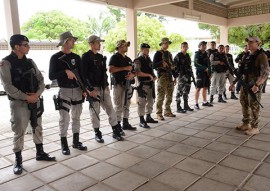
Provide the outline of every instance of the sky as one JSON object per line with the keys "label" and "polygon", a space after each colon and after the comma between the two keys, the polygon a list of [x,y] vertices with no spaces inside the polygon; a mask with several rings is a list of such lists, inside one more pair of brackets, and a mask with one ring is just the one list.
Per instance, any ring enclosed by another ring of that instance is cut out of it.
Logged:
{"label": "sky", "polygon": [[[21,25],[37,12],[41,11],[60,10],[66,14],[83,20],[87,20],[87,16],[97,16],[102,11],[106,10],[105,5],[100,4],[74,0],[17,0],[18,2],[20,22]],[[196,37],[200,36],[205,37],[205,36],[210,37],[210,32],[206,31],[199,30],[196,22],[171,18],[167,17],[168,22],[164,24],[166,29],[169,33],[176,32],[181,34],[182,36],[187,37],[193,36]],[[3,4],[3,0],[0,0],[0,26],[4,26],[5,26],[4,9]],[[6,27],[0,27],[0,39],[6,39]]]}

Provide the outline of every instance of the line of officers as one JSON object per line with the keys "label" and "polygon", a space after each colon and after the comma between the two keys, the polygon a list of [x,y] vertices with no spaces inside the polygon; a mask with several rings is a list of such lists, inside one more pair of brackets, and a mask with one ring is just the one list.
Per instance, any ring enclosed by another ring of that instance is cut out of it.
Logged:
{"label": "line of officers", "polygon": [[[113,88],[113,95],[114,109],[112,104],[107,74],[106,57],[99,53],[103,41],[99,36],[91,35],[88,40],[90,49],[81,56],[72,52],[77,38],[69,32],[65,32],[60,35],[60,39],[57,47],[61,47],[61,50],[53,55],[50,60],[49,75],[50,80],[57,80],[59,88],[58,94],[55,98],[56,108],[60,113],[59,124],[62,154],[66,155],[70,154],[67,138],[68,127],[71,123],[73,138],[72,147],[84,151],[88,149],[79,141],[80,127],[80,118],[82,111],[82,104],[87,96],[93,98],[89,108],[93,128],[95,132],[95,140],[100,143],[104,142],[100,128],[99,116],[101,107],[107,113],[112,130],[112,137],[119,141],[124,140],[125,130],[137,130],[129,123],[130,101],[135,88],[138,94],[138,113],[140,120],[140,126],[144,128],[150,128],[148,123],[159,123],[151,117],[155,96],[157,94],[156,102],[156,116],[158,120],[165,120],[165,117],[176,117],[171,108],[174,86],[178,83],[176,98],[177,112],[182,113],[193,110],[189,105],[188,101],[193,75],[190,57],[188,53],[188,42],[181,43],[181,51],[173,58],[168,49],[171,42],[168,38],[163,38],[159,44],[161,49],[156,52],[152,63],[149,54],[150,45],[144,43],[140,45],[141,50],[137,58],[133,62],[126,54],[130,43],[122,40],[116,42],[116,52],[109,61],[109,72],[112,76],[111,81]],[[17,34],[10,37],[11,54],[1,60],[0,67],[0,75],[2,83],[10,101],[11,115],[11,126],[14,133],[13,141],[15,157],[14,174],[21,174],[23,170],[21,152],[24,146],[24,136],[31,114],[28,104],[35,103],[41,107],[42,103],[41,96],[45,88],[43,76],[33,60],[25,57],[30,48],[28,38],[23,35]],[[200,92],[202,88],[203,106],[213,106],[213,96],[218,92],[218,102],[227,102],[221,97],[225,90],[225,78],[226,74],[232,85],[233,75],[229,73],[227,64],[233,64],[232,57],[228,52],[230,48],[226,46],[226,56],[224,52],[224,46],[220,45],[217,50],[213,47],[206,52],[206,42],[202,40],[199,44],[199,50],[195,53],[196,83],[195,104],[194,108],[199,109],[198,101]],[[41,113],[38,119],[38,124],[33,135],[33,140],[36,145],[36,160],[55,161],[56,159],[43,151],[43,141],[41,119]],[[211,75],[210,104],[206,98],[206,92],[210,85],[210,77]],[[80,86],[79,79],[88,87],[85,89]],[[137,87],[133,87],[135,75],[138,81]],[[233,90],[230,98],[237,99]],[[184,103],[181,108],[181,96]],[[157,77],[154,72],[154,68],[157,72]],[[157,93],[154,88],[157,87]]]}

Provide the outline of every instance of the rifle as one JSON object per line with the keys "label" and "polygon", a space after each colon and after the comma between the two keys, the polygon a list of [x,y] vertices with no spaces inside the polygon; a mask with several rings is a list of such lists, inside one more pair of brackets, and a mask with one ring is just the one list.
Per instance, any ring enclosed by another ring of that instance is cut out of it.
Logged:
{"label": "rifle", "polygon": [[251,97],[251,98],[259,104],[261,108],[264,108],[260,102],[258,100],[255,93],[250,89],[254,86],[255,82],[253,81],[252,81],[249,83],[245,83],[243,79],[241,74],[238,71],[238,70],[231,66],[228,67],[233,71],[233,73],[237,78],[239,82]]}
{"label": "rifle", "polygon": [[197,85],[196,82],[193,71],[191,70],[193,69],[189,69],[186,71],[188,71],[192,79],[192,81],[196,89]]}
{"label": "rifle", "polygon": [[[129,98],[128,93],[131,87],[131,85],[130,80],[127,80],[126,78],[125,83],[125,95],[124,100],[125,98],[124,103],[125,107],[127,104],[127,102]],[[129,63],[129,66],[132,66],[132,63]],[[127,72],[127,76],[129,73],[130,72]]]}
{"label": "rifle", "polygon": [[107,84],[107,78],[104,77],[108,74],[105,72],[107,72],[106,68],[106,64],[107,58],[108,57],[104,56],[102,62],[103,68],[104,66],[103,71],[103,85],[102,83],[103,87],[102,86],[103,90],[107,87],[104,86]]}
{"label": "rifle", "polygon": [[76,68],[72,69],[69,64],[64,58],[66,57],[66,54],[65,54],[58,58],[58,59],[64,62],[68,67],[68,69],[72,71],[76,77],[76,82],[82,90],[84,92],[87,94],[86,100],[89,102],[90,106],[90,107],[94,112],[95,113],[97,118],[98,118],[99,121],[100,119],[93,105],[93,102],[96,101],[100,101],[99,96],[96,98],[91,97],[88,93],[87,89],[82,80]]}
{"label": "rifle", "polygon": [[[38,119],[42,114],[44,110],[43,103],[43,97],[41,97],[39,98],[40,104],[40,108],[38,108],[38,106],[37,102],[35,103],[28,103],[28,108],[30,111],[30,123],[32,127],[33,134],[35,134],[35,130],[38,125],[37,119],[38,121]],[[30,74],[30,92],[28,93],[35,93],[36,91],[36,89],[34,85],[33,76],[34,75],[32,71],[32,69],[29,70],[22,75]],[[39,111],[39,115],[38,113]]]}

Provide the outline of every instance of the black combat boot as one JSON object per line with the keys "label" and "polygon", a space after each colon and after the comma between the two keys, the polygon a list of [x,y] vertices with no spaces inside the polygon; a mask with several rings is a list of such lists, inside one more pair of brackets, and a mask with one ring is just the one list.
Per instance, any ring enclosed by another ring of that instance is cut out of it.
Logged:
{"label": "black combat boot", "polygon": [[180,102],[176,102],[177,104],[176,103],[177,109],[177,111],[175,112],[180,113],[186,113],[186,110],[182,109],[181,104],[180,106]]}
{"label": "black combat boot", "polygon": [[114,138],[119,141],[123,141],[124,139],[121,135],[119,128],[120,129],[121,128],[120,124],[116,124],[118,125],[112,126],[113,134],[113,138]]}
{"label": "black combat boot", "polygon": [[194,111],[194,109],[191,109],[188,104],[188,100],[186,98],[184,101],[184,110],[189,111]]}
{"label": "black combat boot", "polygon": [[72,147],[79,150],[87,150],[87,146],[82,146],[84,145],[80,142],[79,141],[79,133],[74,133],[73,136],[73,143]]}
{"label": "black combat boot", "polygon": [[49,154],[44,152],[43,148],[43,144],[41,142],[40,144],[36,144],[36,160],[39,161],[55,161],[56,159],[55,157],[51,157]]}
{"label": "black combat boot", "polygon": [[210,97],[209,103],[210,101],[210,104],[213,104],[213,101],[214,99],[212,94]]}
{"label": "black combat boot", "polygon": [[121,123],[122,122],[118,121],[119,126],[117,127],[119,127],[119,131],[122,136],[125,136],[126,135],[124,131],[123,130],[122,125],[121,127]]}
{"label": "black combat boot", "polygon": [[224,100],[225,100],[229,99],[227,98],[226,91],[224,91],[223,94]]}
{"label": "black combat boot", "polygon": [[231,92],[231,99],[237,100],[239,99],[235,96],[235,92]]}
{"label": "black combat boot", "polygon": [[136,127],[132,127],[131,124],[130,125],[127,118],[123,118],[123,126],[122,126],[124,130],[136,130],[137,128]]}
{"label": "black combat boot", "polygon": [[140,116],[140,122],[139,126],[143,128],[150,128],[150,126],[148,126],[144,118],[144,116]]}
{"label": "black combat boot", "polygon": [[94,129],[95,133],[95,140],[99,143],[104,143],[104,139],[102,137],[102,132],[98,129],[100,128],[96,128]]}
{"label": "black combat boot", "polygon": [[68,146],[67,138],[65,137],[61,137],[61,143],[62,153],[65,155],[70,155],[70,150]]}
{"label": "black combat boot", "polygon": [[154,120],[151,116],[151,114],[147,114],[146,117],[146,123],[158,123],[158,121]]}
{"label": "black combat boot", "polygon": [[221,94],[220,94],[219,93],[218,102],[223,103],[228,103],[224,100],[223,99]]}
{"label": "black combat boot", "polygon": [[14,174],[19,175],[21,174],[23,169],[22,162],[22,158],[21,151],[17,151],[19,152],[15,152],[15,162],[13,170]]}

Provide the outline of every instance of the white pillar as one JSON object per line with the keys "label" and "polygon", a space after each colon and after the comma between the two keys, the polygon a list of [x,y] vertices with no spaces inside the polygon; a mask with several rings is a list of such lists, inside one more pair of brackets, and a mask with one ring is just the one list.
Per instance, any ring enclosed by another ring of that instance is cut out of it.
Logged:
{"label": "white pillar", "polygon": [[137,11],[131,8],[126,8],[127,32],[127,40],[131,43],[127,54],[132,60],[136,58],[137,52]]}
{"label": "white pillar", "polygon": [[220,44],[223,44],[224,46],[228,45],[228,27],[226,26],[220,26]]}
{"label": "white pillar", "polygon": [[[20,27],[19,18],[18,7],[17,0],[4,0],[5,19],[6,21],[7,37],[7,41],[9,41],[10,37],[14,34],[20,34]],[[9,48],[10,50],[10,47]]]}

